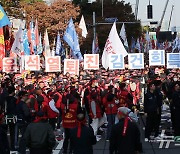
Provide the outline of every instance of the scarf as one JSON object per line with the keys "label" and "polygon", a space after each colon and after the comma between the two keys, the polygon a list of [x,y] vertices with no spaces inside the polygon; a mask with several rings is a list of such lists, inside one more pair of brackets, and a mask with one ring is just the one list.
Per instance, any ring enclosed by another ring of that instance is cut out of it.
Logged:
{"label": "scarf", "polygon": [[123,129],[122,136],[125,136],[127,131],[128,123],[129,119],[130,120],[128,116],[126,116],[124,120],[124,125]]}
{"label": "scarf", "polygon": [[127,131],[128,125],[128,121],[130,120],[129,116],[124,114],[125,113],[119,112],[117,113],[120,115],[121,115],[125,116],[124,120],[124,124],[123,129],[122,136],[125,136]]}
{"label": "scarf", "polygon": [[86,121],[87,120],[82,120],[84,121],[78,121],[77,124],[78,129],[77,130],[77,138],[80,138],[81,137],[81,133],[82,125],[85,125]]}

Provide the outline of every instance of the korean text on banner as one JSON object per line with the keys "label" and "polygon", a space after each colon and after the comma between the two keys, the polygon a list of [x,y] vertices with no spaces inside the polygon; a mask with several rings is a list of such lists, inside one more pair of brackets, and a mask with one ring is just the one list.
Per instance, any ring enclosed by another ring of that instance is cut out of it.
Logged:
{"label": "korean text on banner", "polygon": [[3,72],[10,73],[16,73],[17,71],[17,59],[12,57],[7,57],[3,58]]}
{"label": "korean text on banner", "polygon": [[144,54],[142,53],[130,53],[132,54],[128,54],[128,59],[129,69],[144,69]]}
{"label": "korean text on banner", "polygon": [[167,53],[167,69],[180,68],[180,53]]}
{"label": "korean text on banner", "polygon": [[124,69],[125,68],[124,63],[124,56],[121,54],[110,54],[109,57],[109,68],[110,70],[119,69]]}
{"label": "korean text on banner", "polygon": [[46,72],[60,72],[61,70],[61,57],[59,56],[54,56],[50,57],[45,57],[45,68]]}
{"label": "korean text on banner", "polygon": [[79,60],[71,59],[65,59],[64,62],[64,73],[65,75],[68,71],[70,74],[79,75]]}
{"label": "korean text on banner", "polygon": [[99,54],[84,54],[84,69],[87,70],[85,69],[94,70],[98,70],[99,68]]}
{"label": "korean text on banner", "polygon": [[149,66],[164,66],[165,64],[165,51],[163,50],[149,50]]}
{"label": "korean text on banner", "polygon": [[40,69],[40,59],[39,55],[32,55],[28,56],[25,56],[25,70],[35,71],[39,71]]}

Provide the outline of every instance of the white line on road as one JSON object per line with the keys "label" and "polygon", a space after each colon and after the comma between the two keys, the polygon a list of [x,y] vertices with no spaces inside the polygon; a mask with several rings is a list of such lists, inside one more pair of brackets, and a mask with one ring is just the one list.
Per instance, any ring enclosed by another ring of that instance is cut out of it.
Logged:
{"label": "white line on road", "polygon": [[65,140],[62,140],[57,143],[59,143],[55,150],[61,150],[63,145],[63,141]]}

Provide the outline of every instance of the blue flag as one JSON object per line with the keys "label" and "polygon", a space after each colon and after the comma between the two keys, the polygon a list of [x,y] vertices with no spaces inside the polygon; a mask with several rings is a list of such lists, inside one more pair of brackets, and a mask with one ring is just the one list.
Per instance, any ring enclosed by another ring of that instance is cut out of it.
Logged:
{"label": "blue flag", "polygon": [[55,55],[61,56],[61,59],[64,60],[65,58],[65,50],[61,42],[60,38],[60,34],[58,32],[56,46]]}
{"label": "blue flag", "polygon": [[37,47],[37,53],[38,55],[42,54],[43,50],[42,39],[41,33],[40,32],[39,39],[39,45]]}
{"label": "blue flag", "polygon": [[135,40],[132,36],[131,43],[131,53],[134,53],[134,51],[136,44]]}
{"label": "blue flag", "polygon": [[11,24],[9,20],[9,19],[4,11],[4,10],[0,4],[0,28],[4,26],[9,25]]}
{"label": "blue flag", "polygon": [[64,35],[63,38],[71,48],[72,50],[72,54],[73,58],[81,60],[83,60],[82,53],[81,55],[79,44],[78,37],[75,30],[75,26],[74,26],[72,18],[71,18],[69,22],[68,26]]}
{"label": "blue flag", "polygon": [[55,55],[59,55],[57,56],[61,55],[60,51],[62,46],[60,38],[60,34],[58,32],[56,45]]}
{"label": "blue flag", "polygon": [[24,54],[26,55],[30,55],[30,49],[27,35],[27,29],[24,29],[23,40]]}

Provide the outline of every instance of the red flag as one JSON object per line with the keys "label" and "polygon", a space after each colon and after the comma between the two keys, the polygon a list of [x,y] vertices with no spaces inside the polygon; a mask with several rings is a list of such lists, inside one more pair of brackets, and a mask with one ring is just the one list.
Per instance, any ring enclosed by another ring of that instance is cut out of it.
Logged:
{"label": "red flag", "polygon": [[38,26],[38,22],[36,18],[35,29],[35,35],[36,41],[35,39],[36,46],[39,46],[39,35]]}
{"label": "red flag", "polygon": [[32,22],[30,22],[27,34],[30,45],[30,54],[33,55],[34,53],[32,39],[32,25],[31,27]]}
{"label": "red flag", "polygon": [[3,66],[2,60],[5,56],[5,46],[4,39],[3,28],[0,28],[0,60],[1,58],[0,63],[0,70],[2,70],[2,64]]}

